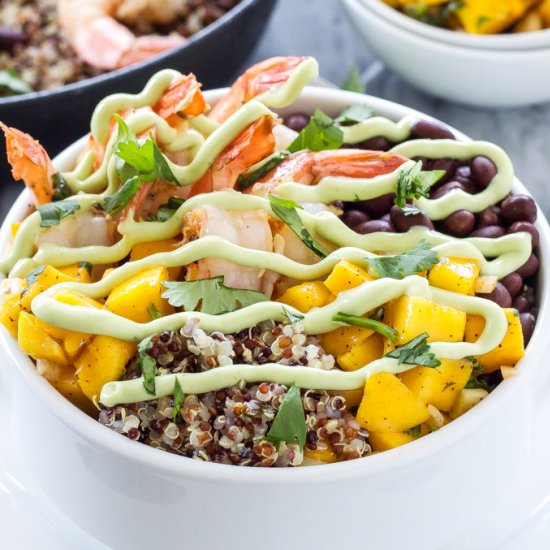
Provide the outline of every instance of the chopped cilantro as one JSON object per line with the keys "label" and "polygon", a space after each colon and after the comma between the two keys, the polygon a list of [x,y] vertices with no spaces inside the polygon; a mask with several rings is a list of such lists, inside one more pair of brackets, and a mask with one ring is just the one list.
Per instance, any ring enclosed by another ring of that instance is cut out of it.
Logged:
{"label": "chopped cilantro", "polygon": [[162,317],[163,315],[156,307],[153,303],[150,303],[147,308],[147,311],[152,320],[155,320]]}
{"label": "chopped cilantro", "polygon": [[284,315],[285,315],[289,322],[293,324],[300,321],[304,319],[304,315],[294,312],[292,312],[285,307],[283,306],[282,310]]}
{"label": "chopped cilantro", "polygon": [[44,204],[37,207],[37,210],[41,217],[40,227],[46,228],[59,225],[62,219],[76,213],[80,208],[80,206],[76,200],[72,199],[65,199],[65,200]]}
{"label": "chopped cilantro", "polygon": [[289,153],[293,153],[302,150],[318,151],[325,150],[338,149],[343,143],[343,132],[335,123],[333,119],[317,108],[314,114],[306,126],[298,135],[288,148]]}
{"label": "chopped cilantro", "polygon": [[364,94],[367,90],[361,80],[361,77],[359,69],[356,65],[352,65],[348,76],[344,83],[342,84],[341,89],[345,90]]}
{"label": "chopped cilantro", "polygon": [[367,105],[352,105],[345,108],[341,113],[335,120],[334,122],[341,125],[352,125],[357,124],[366,120],[372,117],[373,113],[372,108]]}
{"label": "chopped cilantro", "polygon": [[185,398],[183,391],[179,382],[178,378],[176,378],[175,381],[173,397],[173,421],[176,422],[177,415],[180,411]]}
{"label": "chopped cilantro", "polygon": [[287,158],[291,154],[286,149],[270,156],[267,161],[258,168],[248,173],[246,172],[239,175],[236,183],[238,189],[242,190],[248,188],[271,171],[274,168]]}
{"label": "chopped cilantro", "polygon": [[0,71],[0,96],[5,96],[18,95],[33,92],[32,88],[28,85],[14,69],[5,69]]}
{"label": "chopped cilantro", "polygon": [[391,342],[395,343],[397,335],[397,331],[393,328],[378,320],[338,312],[332,318],[333,321],[361,327],[373,330],[374,331],[389,339]]}
{"label": "chopped cilantro", "polygon": [[155,383],[156,361],[148,353],[149,349],[151,348],[153,335],[151,335],[140,342],[137,347],[138,357],[138,361],[143,377],[143,385],[146,391],[151,395],[156,395]]}
{"label": "chopped cilantro", "polygon": [[396,348],[385,356],[387,357],[397,359],[399,364],[403,364],[428,367],[433,368],[440,366],[441,363],[430,350],[430,346],[426,343],[429,336],[427,333],[422,333],[405,344]]}
{"label": "chopped cilantro", "polygon": [[297,440],[302,449],[305,444],[307,430],[300,390],[297,386],[293,385],[288,390],[281,404],[270,429],[267,435],[267,439],[277,444],[282,442],[293,443]]}
{"label": "chopped cilantro", "polygon": [[417,199],[423,197],[427,197],[430,188],[442,178],[447,173],[443,170],[422,171],[422,163],[419,161],[409,169],[402,172],[399,177],[396,190],[396,197],[394,200],[395,205],[401,209],[405,208],[408,199]]}

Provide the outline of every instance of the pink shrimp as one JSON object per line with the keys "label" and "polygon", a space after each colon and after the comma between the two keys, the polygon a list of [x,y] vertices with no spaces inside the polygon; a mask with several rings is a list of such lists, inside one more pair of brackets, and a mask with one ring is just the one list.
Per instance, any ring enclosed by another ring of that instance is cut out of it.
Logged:
{"label": "pink shrimp", "polygon": [[37,204],[44,204],[52,201],[54,191],[52,177],[56,171],[45,149],[31,136],[15,128],[9,127],[0,121],[0,126],[5,134],[6,142],[7,157],[12,169],[12,175],[15,180],[22,180],[32,192]]}
{"label": "pink shrimp", "polygon": [[312,58],[305,56],[296,57],[291,56],[287,57],[274,57],[263,61],[251,67],[237,79],[228,92],[208,114],[209,119],[219,122],[223,122],[243,105],[260,94],[274,89],[284,84],[299,65]]}
{"label": "pink shrimp", "polygon": [[370,178],[380,175],[391,173],[408,160],[400,155],[384,152],[349,149],[340,149],[318,152],[300,151],[291,155],[253,186],[251,192],[255,194],[265,196],[276,188],[279,184],[290,181],[309,185],[315,185],[323,178],[328,176],[358,178]]}
{"label": "pink shrimp", "polygon": [[183,115],[187,117],[193,117],[202,114],[208,106],[200,89],[201,84],[197,82],[195,75],[191,73],[175,79],[154,107],[153,110],[163,118],[168,120],[175,115]]}
{"label": "pink shrimp", "polygon": [[[120,10],[123,0],[58,0],[58,15],[60,24],[72,47],[84,61],[99,69],[110,70],[130,65],[175,47],[183,42],[184,38],[180,36],[169,36],[149,35],[138,38],[125,26],[116,20],[115,16],[120,16]],[[161,17],[162,10],[151,11],[151,6],[147,5],[142,13],[135,12],[125,18],[129,21],[139,19],[146,13],[153,22],[168,22],[166,14],[176,16],[174,12],[169,11],[165,2],[155,4],[163,5],[165,14]],[[154,4],[152,1],[145,4]]]}
{"label": "pink shrimp", "polygon": [[[273,240],[267,214],[264,210],[246,211],[227,211],[211,205],[206,205],[198,208],[186,215],[183,226],[184,243],[207,236],[220,236],[235,244],[251,249],[273,252]],[[198,280],[224,275],[224,285],[233,288],[239,288],[262,291],[271,297],[276,279],[271,272],[256,268],[239,266],[227,260],[218,258],[206,258],[187,266],[187,280]]]}

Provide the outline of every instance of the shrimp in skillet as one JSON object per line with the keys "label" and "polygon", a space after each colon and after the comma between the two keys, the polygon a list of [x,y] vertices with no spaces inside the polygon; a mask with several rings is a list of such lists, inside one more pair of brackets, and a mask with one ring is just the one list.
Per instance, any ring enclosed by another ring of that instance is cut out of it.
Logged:
{"label": "shrimp in skillet", "polygon": [[[183,227],[184,243],[207,236],[218,236],[223,237],[232,243],[251,249],[273,252],[273,240],[267,213],[263,210],[245,211],[238,211],[224,210],[211,205],[205,205],[194,210],[185,216]],[[224,284],[229,287],[261,291],[271,297],[273,286],[276,280],[271,273],[261,269],[241,266],[224,259],[216,258],[206,258],[187,266],[187,280],[198,280],[220,276],[224,276]]]}
{"label": "shrimp in skillet", "polygon": [[138,11],[126,9],[131,5],[126,0],[58,0],[58,15],[61,26],[70,44],[82,59],[94,67],[105,70],[110,70],[130,65],[175,47],[183,42],[184,38],[180,36],[168,36],[150,35],[137,37],[125,26],[117,21],[116,17],[129,21],[145,17],[153,23],[166,23],[176,18],[179,12],[178,2],[174,0],[161,2],[150,0],[139,2],[141,6]]}

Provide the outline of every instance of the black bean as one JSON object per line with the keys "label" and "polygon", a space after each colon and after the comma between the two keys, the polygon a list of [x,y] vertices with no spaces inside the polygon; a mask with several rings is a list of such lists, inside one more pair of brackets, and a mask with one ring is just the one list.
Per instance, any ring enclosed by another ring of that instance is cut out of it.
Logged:
{"label": "black bean", "polygon": [[437,199],[443,196],[454,189],[459,189],[464,190],[463,186],[460,182],[452,180],[446,183],[437,188],[430,193],[430,199]]}
{"label": "black bean", "polygon": [[519,221],[512,224],[508,229],[508,233],[527,232],[531,234],[531,239],[532,247],[537,248],[539,244],[540,240],[539,232],[533,224],[525,221]]}
{"label": "black bean", "polygon": [[537,219],[537,210],[536,205],[533,199],[526,195],[512,195],[504,200],[501,205],[501,210],[503,218],[509,223],[513,223],[519,221],[526,221],[532,223]]}
{"label": "black bean", "polygon": [[355,227],[354,230],[358,233],[363,234],[367,234],[375,232],[395,232],[393,225],[385,221],[379,220],[372,220],[363,223]]}
{"label": "black bean", "polygon": [[369,221],[370,217],[364,212],[359,210],[349,210],[345,212],[341,219],[348,227],[352,228],[362,223]]}
{"label": "black bean", "polygon": [[380,217],[380,220],[387,222],[387,223],[391,223],[391,218],[389,212]]}
{"label": "black bean", "polygon": [[358,143],[353,146],[360,149],[380,151],[387,151],[394,145],[390,140],[383,136],[376,136],[359,143]]}
{"label": "black bean", "polygon": [[481,188],[486,188],[497,174],[497,169],[494,163],[488,158],[484,156],[476,156],[471,161],[471,172],[473,181]]}
{"label": "black bean", "polygon": [[308,123],[310,118],[308,114],[302,113],[294,113],[285,118],[285,125],[296,132],[300,132]]}
{"label": "black bean", "polygon": [[494,225],[500,225],[502,221],[501,218],[501,212],[499,206],[491,206],[480,212],[477,216],[477,220],[478,228]]}
{"label": "black bean", "polygon": [[455,212],[445,219],[443,223],[443,226],[446,232],[459,237],[464,237],[472,231],[475,225],[475,216],[472,212],[465,210],[460,210]]}
{"label": "black bean", "polygon": [[534,330],[536,321],[535,316],[531,313],[525,312],[520,314],[520,321],[524,340],[524,344],[527,345],[530,340]]}
{"label": "black bean", "polygon": [[524,295],[521,295],[516,297],[513,301],[512,306],[521,313],[530,312],[531,308],[531,305],[529,301]]}
{"label": "black bean", "polygon": [[503,226],[493,225],[488,226],[482,227],[478,229],[471,233],[471,237],[496,238],[503,236],[505,233]]}
{"label": "black bean", "polygon": [[523,279],[518,273],[514,272],[505,277],[500,281],[507,289],[512,297],[514,297],[519,293],[521,289],[523,284]]}
{"label": "black bean", "polygon": [[524,278],[528,278],[532,276],[537,272],[539,265],[539,261],[537,257],[532,253],[526,263],[522,265],[518,270],[517,268],[517,273]]}
{"label": "black bean", "polygon": [[432,162],[430,169],[433,170],[441,170],[445,171],[445,175],[440,179],[438,183],[442,184],[452,180],[455,174],[456,169],[457,165],[457,160],[451,159],[443,158],[445,159],[437,159]]}
{"label": "black bean", "polygon": [[390,194],[382,195],[373,199],[362,201],[359,203],[356,205],[373,217],[378,218],[385,214],[389,212],[395,198],[395,194],[391,192]]}
{"label": "black bean", "polygon": [[424,214],[406,215],[401,209],[394,205],[390,211],[390,217],[392,222],[399,231],[405,232],[414,226],[424,226],[430,229],[434,228],[433,224],[429,218]]}
{"label": "black bean", "polygon": [[482,294],[481,296],[492,301],[496,303],[501,307],[505,308],[509,308],[512,304],[512,297],[507,289],[502,283],[498,282],[495,288],[491,293],[487,294]]}
{"label": "black bean", "polygon": [[456,177],[458,181],[471,181],[471,176],[472,176],[470,167],[467,165],[462,165],[457,168],[455,173],[455,177]]}
{"label": "black bean", "polygon": [[21,30],[16,29],[6,26],[0,25],[0,48],[9,48],[15,44],[28,41],[30,37],[29,35]]}
{"label": "black bean", "polygon": [[425,120],[421,120],[416,122],[411,129],[411,136],[415,138],[426,139],[455,139],[454,134],[445,126],[437,122]]}

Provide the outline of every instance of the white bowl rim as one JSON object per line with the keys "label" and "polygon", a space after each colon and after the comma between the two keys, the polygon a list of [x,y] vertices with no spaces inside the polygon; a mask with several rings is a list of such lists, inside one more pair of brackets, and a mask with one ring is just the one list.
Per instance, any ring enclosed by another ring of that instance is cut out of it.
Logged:
{"label": "white bowl rim", "polygon": [[[178,479],[231,484],[258,484],[262,485],[331,482],[355,477],[375,476],[395,470],[409,468],[445,449],[459,444],[461,440],[481,427],[501,409],[543,366],[544,341],[543,326],[550,326],[550,295],[545,267],[547,257],[550,262],[550,227],[539,208],[537,226],[541,234],[540,254],[543,259],[540,274],[540,311],[533,336],[519,367],[520,375],[503,381],[488,398],[482,401],[473,411],[462,416],[438,431],[402,447],[356,460],[322,465],[321,476],[317,467],[283,468],[252,468],[202,462],[155,449],[129,439],[107,428],[71,404],[37,373],[31,360],[19,350],[18,346],[5,329],[0,329],[0,346],[27,386],[52,414],[87,444],[112,454],[113,459],[124,459],[148,469],[153,474],[164,476],[168,475]],[[312,107],[323,101],[344,104],[367,103],[376,111],[396,120],[408,115],[428,120],[437,120],[430,116],[390,101],[366,95],[334,89],[307,87],[300,98],[310,103]],[[0,229],[0,250],[8,242],[11,224],[21,219],[29,205],[31,195],[25,189],[14,203]],[[61,164],[75,157],[85,144],[87,137],[83,137],[57,156],[53,163]],[[206,99],[214,103],[226,90],[213,90],[206,93]],[[517,178],[513,186],[516,192],[529,193]],[[460,140],[470,140],[464,134],[451,127]],[[3,365],[0,369],[12,369]],[[3,375],[7,382],[7,371]]]}
{"label": "white bowl rim", "polygon": [[478,50],[505,50],[508,54],[510,50],[524,50],[550,49],[550,29],[521,33],[478,35],[436,27],[417,20],[398,11],[387,4],[382,0],[357,0],[364,9],[381,17],[403,29],[431,40]]}

